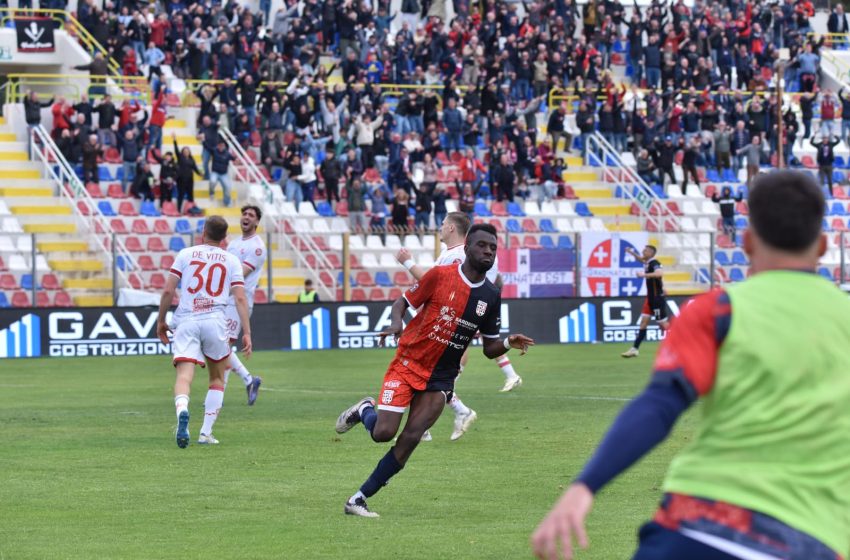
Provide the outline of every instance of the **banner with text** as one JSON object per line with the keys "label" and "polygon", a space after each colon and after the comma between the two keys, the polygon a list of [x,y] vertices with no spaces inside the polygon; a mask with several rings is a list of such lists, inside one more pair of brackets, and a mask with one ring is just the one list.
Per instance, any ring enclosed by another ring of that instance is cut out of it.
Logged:
{"label": "banner with text", "polygon": [[56,48],[54,33],[55,22],[50,18],[28,18],[24,19],[16,19],[15,24],[16,30],[18,51],[22,53],[33,53],[54,52]]}
{"label": "banner with text", "polygon": [[645,280],[636,274],[643,269],[642,263],[626,251],[630,248],[640,253],[650,237],[644,232],[611,233],[601,232],[581,233],[580,249],[581,259],[581,286],[579,295],[585,297],[628,297],[646,294]]}
{"label": "banner with text", "polygon": [[502,298],[518,298],[571,297],[575,295],[575,250],[538,249],[534,250],[513,248],[499,250],[499,270],[504,282]]}

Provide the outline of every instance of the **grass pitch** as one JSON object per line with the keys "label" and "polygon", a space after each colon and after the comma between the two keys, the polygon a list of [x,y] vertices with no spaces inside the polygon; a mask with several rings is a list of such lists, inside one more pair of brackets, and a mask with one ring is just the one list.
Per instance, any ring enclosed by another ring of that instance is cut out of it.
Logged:
{"label": "grass pitch", "polygon": [[[404,470],[368,503],[382,518],[369,520],[342,515],[343,504],[365,479],[390,445],[372,443],[361,426],[339,437],[332,429],[338,412],[366,394],[375,396],[392,353],[386,351],[261,352],[246,364],[265,380],[256,407],[247,407],[240,379],[232,376],[215,434],[222,444],[178,449],[174,443],[173,372],[168,357],[3,360],[0,374],[0,559],[190,558],[428,558],[488,559],[530,558],[529,535],[571,478],[575,476],[617,412],[647,381],[655,346],[647,344],[640,359],[624,360],[617,355],[625,348],[616,345],[535,347],[526,357],[510,356],[526,383],[512,394],[498,394],[503,374],[477,351],[457,386],[458,393],[480,416],[470,432],[457,442],[449,442],[453,416],[448,409],[433,430],[434,442],[421,444]],[[689,412],[670,439],[599,496],[589,522],[591,546],[579,559],[627,559],[635,546],[637,527],[654,513],[667,463],[692,432],[694,416]],[[205,371],[198,370],[193,388],[190,431],[195,441],[203,415]]]}

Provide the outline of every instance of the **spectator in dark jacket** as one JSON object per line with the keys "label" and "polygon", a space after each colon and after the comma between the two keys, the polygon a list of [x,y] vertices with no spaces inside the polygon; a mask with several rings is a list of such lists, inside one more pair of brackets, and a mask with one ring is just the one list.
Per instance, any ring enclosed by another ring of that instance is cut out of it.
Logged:
{"label": "spectator in dark jacket", "polygon": [[719,197],[717,193],[712,195],[712,201],[719,204],[724,234],[729,236],[734,243],[736,238],[735,221],[735,205],[743,200],[743,193],[739,192],[737,196],[733,197],[731,188],[727,186],[723,188]]}
{"label": "spectator in dark jacket", "polygon": [[447,137],[447,143],[446,150],[453,150],[460,153],[461,147],[461,137],[464,125],[463,119],[460,112],[457,108],[457,104],[455,99],[450,99],[448,103],[448,107],[443,110],[443,125],[445,126]]}
{"label": "spectator in dark jacket", "polygon": [[223,190],[223,203],[225,207],[230,207],[232,184],[229,175],[229,169],[230,163],[234,158],[228,150],[225,142],[220,140],[216,148],[211,157],[212,161],[209,184],[209,191],[210,199],[213,199],[216,186],[220,183]]}
{"label": "spectator in dark jacket", "polygon": [[563,105],[560,105],[556,110],[551,112],[548,122],[547,128],[547,132],[552,138],[552,149],[554,153],[557,153],[559,140],[561,136],[567,136],[567,140],[565,148],[568,153],[572,145],[570,145],[569,137],[565,134],[564,117],[565,119],[565,109]]}
{"label": "spectator in dark jacket", "polygon": [[138,139],[135,130],[131,129],[126,131],[119,145],[122,157],[122,176],[121,180],[122,190],[127,193],[128,184],[132,179],[135,172],[137,162],[141,159],[141,151]]}
{"label": "spectator in dark jacket", "polygon": [[666,187],[668,176],[672,183],[676,183],[673,167],[677,149],[673,144],[673,139],[668,134],[661,145],[656,147],[655,156],[655,164],[660,173],[660,179],[662,183],[662,187]]}
{"label": "spectator in dark jacket", "polygon": [[503,153],[498,164],[493,174],[493,182],[497,191],[497,200],[501,202],[506,199],[513,203],[514,200],[514,188],[516,180],[516,176],[513,169],[513,166],[509,163],[507,154]]}
{"label": "spectator in dark jacket", "polygon": [[28,151],[30,158],[32,155],[31,149],[32,141],[32,129],[41,125],[41,109],[49,107],[55,102],[55,96],[46,102],[40,102],[35,92],[30,90],[24,100],[25,119],[27,124],[28,132]]}
{"label": "spectator in dark jacket", "polygon": [[205,115],[202,119],[202,124],[199,130],[199,137],[202,143],[203,150],[202,153],[202,168],[204,172],[204,179],[210,179],[209,169],[210,162],[218,144],[218,125],[213,122],[212,118]]}
{"label": "spectator in dark jacket", "polygon": [[817,163],[819,167],[819,180],[822,185],[825,177],[831,197],[833,193],[833,166],[835,158],[834,149],[840,142],[839,137],[826,137],[816,141],[812,140],[811,144],[817,149]]}
{"label": "spectator in dark jacket", "polygon": [[176,180],[178,193],[177,198],[177,209],[182,212],[182,205],[184,200],[188,202],[194,202],[194,175],[202,175],[189,148],[184,146],[181,151],[176,140],[176,134],[172,132],[172,136],[177,165],[177,176]]}
{"label": "spectator in dark jacket", "polygon": [[97,128],[98,139],[101,144],[106,144],[115,147],[117,143],[117,138],[113,128],[116,122],[118,111],[112,102],[111,97],[108,93],[94,108],[94,112],[98,113],[98,130]]}
{"label": "spectator in dark jacket", "polygon": [[153,201],[154,197],[153,188],[155,180],[149,164],[140,160],[137,165],[133,181],[130,192],[135,198],[140,198],[146,201]]}
{"label": "spectator in dark jacket", "polygon": [[699,188],[700,182],[697,170],[697,159],[700,155],[701,143],[698,136],[694,136],[685,144],[682,162],[683,179],[682,186],[682,193],[686,195],[687,193],[688,177],[690,176]]}
{"label": "spectator in dark jacket", "polygon": [[97,160],[102,154],[102,147],[98,142],[96,134],[90,134],[82,146],[83,182],[86,184],[91,183],[99,183],[99,176]]}
{"label": "spectator in dark jacket", "polygon": [[327,199],[335,209],[336,204],[340,202],[339,186],[343,173],[342,166],[339,161],[335,156],[335,151],[332,149],[327,149],[325,159],[320,165],[319,172],[324,181],[324,186]]}

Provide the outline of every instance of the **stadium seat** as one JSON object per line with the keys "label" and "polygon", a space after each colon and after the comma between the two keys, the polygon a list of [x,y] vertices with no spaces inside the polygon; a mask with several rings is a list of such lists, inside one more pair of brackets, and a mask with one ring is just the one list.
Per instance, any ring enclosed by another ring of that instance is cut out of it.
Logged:
{"label": "stadium seat", "polygon": [[163,243],[162,238],[157,235],[153,235],[148,237],[146,247],[148,252],[164,252],[168,250]]}
{"label": "stadium seat", "polygon": [[52,273],[47,273],[42,276],[41,284],[43,289],[52,291],[62,289],[58,279],[56,275]]}
{"label": "stadium seat", "polygon": [[729,282],[738,282],[742,281],[746,278],[740,268],[732,268],[729,274]]}
{"label": "stadium seat", "polygon": [[169,250],[176,253],[185,248],[186,244],[184,238],[181,236],[172,236],[169,241]]}
{"label": "stadium seat", "polygon": [[731,264],[739,266],[748,266],[749,264],[748,260],[743,252],[739,250],[735,250],[732,254]]}
{"label": "stadium seat", "polygon": [[118,183],[113,183],[108,186],[107,191],[107,197],[117,199],[122,199],[127,198],[127,194],[123,191],[121,185]]}
{"label": "stadium seat", "polygon": [[268,299],[266,291],[262,289],[257,289],[254,294],[254,304],[264,304],[268,303]]}
{"label": "stadium seat", "polygon": [[676,216],[683,216],[684,214],[676,202],[672,201],[668,201],[666,204],[668,210],[674,214]]}
{"label": "stadium seat", "polygon": [[522,230],[528,233],[537,233],[540,231],[537,223],[534,219],[528,218],[523,220],[522,225]]}
{"label": "stadium seat", "polygon": [[153,271],[158,270],[154,263],[152,259],[149,255],[143,255],[138,258],[138,264],[142,271]]}
{"label": "stadium seat", "polygon": [[98,168],[98,175],[99,181],[106,182],[110,182],[119,178],[112,176],[108,166],[104,165],[100,165]]}
{"label": "stadium seat", "polygon": [[86,190],[90,197],[96,199],[104,198],[104,194],[100,188],[99,183],[88,183],[86,186]]}
{"label": "stadium seat", "polygon": [[375,281],[372,276],[367,270],[362,270],[357,273],[355,278],[358,286],[365,287],[375,287]]}
{"label": "stadium seat", "polygon": [[135,219],[132,223],[131,232],[141,235],[147,235],[151,233],[148,225],[146,220],[142,219]]}
{"label": "stadium seat", "polygon": [[127,250],[131,252],[143,252],[144,249],[138,236],[129,236],[124,240],[124,244]]}
{"label": "stadium seat", "polygon": [[82,216],[91,216],[93,213],[92,208],[89,203],[85,200],[81,200],[77,202],[77,208]]}
{"label": "stadium seat", "polygon": [[381,288],[372,288],[369,293],[369,301],[386,301],[386,296],[384,290]]}
{"label": "stadium seat", "polygon": [[123,220],[117,218],[110,221],[110,226],[113,232],[117,234],[125,234],[129,233]]}
{"label": "stadium seat", "polygon": [[[174,232],[178,234],[192,234],[192,227],[190,221],[184,218],[181,218],[176,221],[174,229]],[[161,221],[158,219],[157,223]],[[163,219],[162,221],[167,224]],[[162,233],[168,233],[167,231]]]}
{"label": "stadium seat", "polygon": [[351,290],[351,297],[352,301],[367,301],[368,297],[366,291],[360,288],[356,288]]}
{"label": "stadium seat", "polygon": [[19,288],[15,275],[11,274],[0,274],[0,289],[5,290],[15,290]]}
{"label": "stadium seat", "polygon": [[7,298],[5,292],[0,291],[0,308],[6,308],[10,307],[10,303]]}
{"label": "stadium seat", "polygon": [[520,205],[514,202],[509,202],[507,205],[507,211],[510,216],[519,217],[525,217],[525,213],[520,206]]}
{"label": "stadium seat", "polygon": [[156,208],[155,203],[151,201],[142,201],[139,212],[141,215],[151,217],[160,217],[160,212]]}
{"label": "stadium seat", "polygon": [[557,248],[563,250],[572,250],[574,247],[572,236],[562,235],[558,237],[558,243]]}
{"label": "stadium seat", "polygon": [[830,205],[829,210],[829,214],[835,216],[847,216],[847,211],[844,203],[836,201]]}
{"label": "stadium seat", "polygon": [[43,291],[37,291],[36,294],[36,301],[35,306],[41,308],[51,307],[50,299],[48,293]]}
{"label": "stadium seat", "polygon": [[108,217],[113,217],[117,216],[110,202],[106,201],[100,201],[97,205],[98,210],[103,216]]}
{"label": "stadium seat", "polygon": [[128,277],[128,282],[131,288],[136,290],[140,290],[144,289],[144,285],[140,276],[136,273],[131,273]]}
{"label": "stadium seat", "polygon": [[156,272],[150,276],[147,288],[157,290],[162,290],[165,286],[166,282],[165,275],[159,272]]}
{"label": "stadium seat", "polygon": [[105,162],[114,164],[118,164],[122,163],[122,159],[120,153],[116,147],[110,147],[105,150],[104,157]]}
{"label": "stadium seat", "polygon": [[715,251],[715,260],[718,265],[723,266],[729,266],[732,264],[727,253],[724,251]]}
{"label": "stadium seat", "polygon": [[328,202],[319,202],[317,205],[317,210],[319,215],[325,217],[334,217],[335,215],[331,206]]}
{"label": "stadium seat", "polygon": [[393,287],[394,285],[390,279],[389,274],[385,271],[381,271],[376,273],[375,278],[375,282],[378,287]]}
{"label": "stadium seat", "polygon": [[539,241],[542,249],[550,249],[552,250],[557,248],[551,236],[547,235],[541,235]]}
{"label": "stadium seat", "polygon": [[850,161],[850,159],[846,160],[845,160],[843,156],[838,155],[834,155],[834,166],[838,168],[847,169],[847,161]]}
{"label": "stadium seat", "polygon": [[134,217],[139,215],[134,205],[131,201],[124,201],[119,204],[119,208],[118,212],[121,216]]}
{"label": "stadium seat", "polygon": [[803,166],[809,169],[816,169],[817,165],[814,159],[811,155],[807,154],[802,156],[801,161]]}
{"label": "stadium seat", "polygon": [[173,201],[166,201],[162,203],[162,215],[169,217],[178,217],[181,215]]}
{"label": "stadium seat", "polygon": [[845,223],[844,218],[837,217],[832,219],[831,226],[831,230],[837,232],[849,231]]}
{"label": "stadium seat", "polygon": [[835,280],[829,268],[825,267],[819,267],[817,271],[819,275],[828,280],[834,282]]}
{"label": "stadium seat", "polygon": [[171,227],[167,220],[162,219],[158,219],[154,221],[153,232],[160,235],[167,235],[171,234]]}
{"label": "stadium seat", "polygon": [[526,235],[523,239],[522,247],[526,249],[530,249],[534,250],[541,249],[541,245],[538,241],[537,237],[532,235]]}
{"label": "stadium seat", "polygon": [[21,276],[21,280],[20,285],[21,289],[28,291],[33,290],[33,277],[31,273],[26,273]]}
{"label": "stadium seat", "polygon": [[393,277],[393,284],[400,287],[404,287],[411,286],[415,283],[413,276],[406,271],[397,271]]}
{"label": "stadium seat", "polygon": [[509,218],[506,223],[506,230],[510,233],[520,233],[523,231],[522,228],[517,220],[513,218]]}
{"label": "stadium seat", "polygon": [[402,297],[403,293],[402,289],[397,288],[393,288],[389,290],[389,292],[387,298],[390,301],[395,301]]}
{"label": "stadium seat", "polygon": [[539,231],[547,233],[558,233],[558,229],[554,226],[552,220],[548,218],[540,219],[539,226]]}
{"label": "stadium seat", "polygon": [[474,208],[474,214],[479,217],[489,217],[494,216],[483,202],[476,202]]}
{"label": "stadium seat", "polygon": [[593,215],[589,208],[585,202],[577,202],[575,206],[575,210],[578,215],[584,217],[592,217]]}
{"label": "stadium seat", "polygon": [[30,297],[28,293],[23,291],[17,291],[12,294],[11,305],[12,307],[21,308],[32,307]]}
{"label": "stadium seat", "polygon": [[497,233],[503,233],[505,230],[501,220],[497,219],[491,219],[488,223],[494,227],[496,229]]}

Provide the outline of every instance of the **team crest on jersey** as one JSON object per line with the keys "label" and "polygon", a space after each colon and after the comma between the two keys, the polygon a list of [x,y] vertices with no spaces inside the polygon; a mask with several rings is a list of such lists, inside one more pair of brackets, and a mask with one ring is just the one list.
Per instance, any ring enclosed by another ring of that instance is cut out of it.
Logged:
{"label": "team crest on jersey", "polygon": [[487,308],[487,304],[485,301],[479,300],[478,300],[476,308],[476,315],[480,317],[485,315]]}
{"label": "team crest on jersey", "polygon": [[258,256],[260,256],[262,254],[262,250],[259,248],[258,247],[255,251],[255,255]]}
{"label": "team crest on jersey", "polygon": [[383,390],[381,400],[383,404],[389,404],[392,402],[395,391],[393,390]]}

